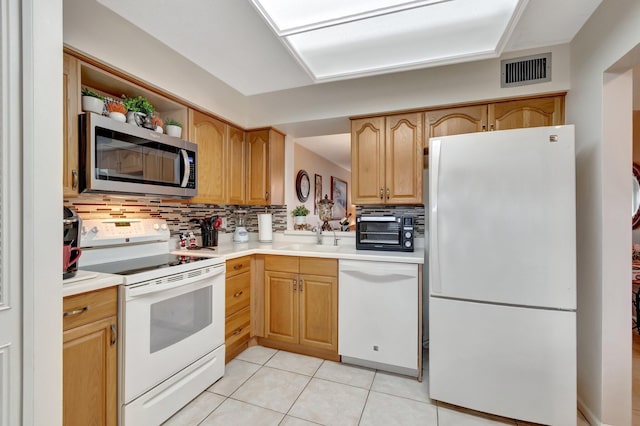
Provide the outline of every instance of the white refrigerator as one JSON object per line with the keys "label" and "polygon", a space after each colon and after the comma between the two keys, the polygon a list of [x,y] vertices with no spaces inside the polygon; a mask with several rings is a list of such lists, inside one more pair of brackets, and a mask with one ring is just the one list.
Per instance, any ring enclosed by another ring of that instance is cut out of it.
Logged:
{"label": "white refrigerator", "polygon": [[575,206],[575,155],[573,126],[557,126],[478,133],[434,138],[429,141],[429,301],[430,305],[429,374],[430,395],[433,399],[502,416],[551,425],[576,425],[576,253]]}

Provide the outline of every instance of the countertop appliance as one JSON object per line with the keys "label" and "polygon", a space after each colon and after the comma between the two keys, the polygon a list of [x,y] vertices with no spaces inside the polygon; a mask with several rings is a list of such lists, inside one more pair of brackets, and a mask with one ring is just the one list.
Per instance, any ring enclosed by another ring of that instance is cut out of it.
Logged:
{"label": "countertop appliance", "polygon": [[225,350],[224,339],[225,279],[225,259],[218,257],[206,258],[172,254],[169,244],[170,234],[167,224],[161,219],[105,219],[84,221],[82,232],[83,255],[80,264],[80,270],[121,275],[124,283],[119,290],[119,375],[119,425],[159,425],[221,377],[224,373]]}
{"label": "countertop appliance", "polygon": [[429,233],[430,317],[429,360],[430,394],[433,399],[503,416],[543,424],[576,425],[576,262],[575,155],[573,125],[489,132],[431,138],[429,148]]}
{"label": "countertop appliance", "polygon": [[233,241],[242,243],[245,242],[249,242],[249,237],[247,229],[246,231],[245,223],[247,211],[245,210],[238,210],[235,212],[236,216],[236,222],[235,229],[233,237]]}
{"label": "countertop appliance", "polygon": [[90,192],[102,192],[150,195],[161,195],[180,198],[189,198],[197,195],[197,144],[130,124],[117,121],[107,117],[92,113],[80,114],[80,190]]}
{"label": "countertop appliance", "polygon": [[419,366],[420,362],[419,309],[421,302],[419,298],[418,264],[345,260],[339,260],[339,314],[338,347],[342,362],[418,377],[420,372]]}
{"label": "countertop appliance", "polygon": [[[76,248],[80,246],[80,232],[82,221],[75,211],[67,207],[63,207],[63,246],[71,246],[72,248]],[[77,272],[77,261],[67,267],[63,272],[63,279],[68,279],[74,277]]]}
{"label": "countertop appliance", "polygon": [[409,252],[414,252],[414,224],[413,217],[409,216],[357,216],[356,221],[356,250],[363,250],[402,251]]}

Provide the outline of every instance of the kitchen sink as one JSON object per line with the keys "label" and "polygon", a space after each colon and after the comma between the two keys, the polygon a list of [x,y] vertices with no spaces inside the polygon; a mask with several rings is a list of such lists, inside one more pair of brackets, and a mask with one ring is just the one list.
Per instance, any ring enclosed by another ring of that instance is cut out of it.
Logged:
{"label": "kitchen sink", "polygon": [[340,246],[316,244],[292,243],[290,244],[278,245],[274,245],[273,249],[280,250],[307,251],[308,252],[336,252],[340,250]]}

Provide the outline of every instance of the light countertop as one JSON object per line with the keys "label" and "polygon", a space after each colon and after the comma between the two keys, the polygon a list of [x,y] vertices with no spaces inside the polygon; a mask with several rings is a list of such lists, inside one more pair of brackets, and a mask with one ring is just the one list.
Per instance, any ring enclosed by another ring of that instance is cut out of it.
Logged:
{"label": "light countertop", "polygon": [[100,273],[89,271],[78,270],[75,277],[70,278],[63,280],[63,297],[69,296],[101,289],[121,284],[123,280],[121,276],[110,274]]}

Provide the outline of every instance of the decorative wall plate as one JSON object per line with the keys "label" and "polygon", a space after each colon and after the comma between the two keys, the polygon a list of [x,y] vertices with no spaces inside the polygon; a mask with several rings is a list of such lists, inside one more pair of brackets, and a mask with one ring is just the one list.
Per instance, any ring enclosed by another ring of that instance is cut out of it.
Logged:
{"label": "decorative wall plate", "polygon": [[308,175],[305,170],[300,170],[297,175],[296,180],[296,191],[299,202],[306,202],[309,196],[310,190],[310,180]]}

